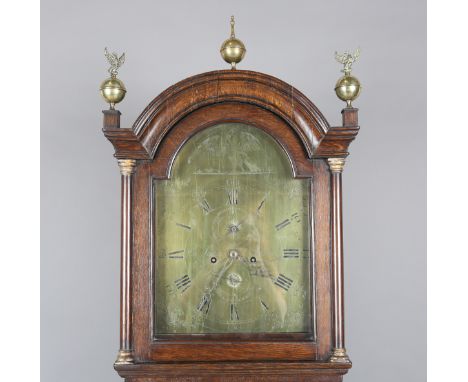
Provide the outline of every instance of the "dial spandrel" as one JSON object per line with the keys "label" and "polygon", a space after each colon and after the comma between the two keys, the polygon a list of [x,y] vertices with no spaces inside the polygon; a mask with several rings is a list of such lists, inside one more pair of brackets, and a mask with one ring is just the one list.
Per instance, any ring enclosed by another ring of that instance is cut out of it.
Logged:
{"label": "dial spandrel", "polygon": [[223,124],[205,129],[190,139],[178,153],[172,169],[170,180],[154,180],[155,209],[154,213],[155,271],[154,275],[155,299],[155,334],[224,333],[253,333],[310,332],[312,323],[311,310],[309,199],[310,179],[293,179],[288,158],[280,146],[268,135],[259,129],[241,124]]}

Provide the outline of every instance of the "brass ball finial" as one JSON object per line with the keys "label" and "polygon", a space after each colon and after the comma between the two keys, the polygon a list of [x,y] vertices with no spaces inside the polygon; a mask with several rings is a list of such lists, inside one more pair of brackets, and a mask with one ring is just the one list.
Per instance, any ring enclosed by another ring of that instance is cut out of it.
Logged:
{"label": "brass ball finial", "polygon": [[335,52],[335,59],[344,65],[344,67],[342,71],[345,75],[339,78],[335,86],[335,90],[337,97],[347,103],[347,108],[352,108],[352,103],[359,95],[361,90],[361,86],[359,80],[355,77],[351,75],[351,69],[352,65],[358,58],[360,54],[359,47],[354,54],[345,51],[342,55]]}
{"label": "brass ball finial", "polygon": [[126,93],[126,89],[124,83],[119,79],[117,77],[119,67],[122,66],[125,60],[125,52],[120,57],[115,53],[109,53],[106,47],[104,51],[107,59],[111,67],[108,70],[111,76],[102,82],[100,88],[100,92],[105,101],[110,104],[110,109],[113,110],[116,103],[121,102],[124,98]]}
{"label": "brass ball finial", "polygon": [[110,77],[105,80],[101,83],[100,92],[105,101],[110,104],[110,109],[113,110],[115,106],[115,104],[121,102],[124,98],[126,93],[126,89],[122,81],[115,77]]}
{"label": "brass ball finial", "polygon": [[231,22],[230,20],[231,27],[231,31],[230,38],[224,41],[220,49],[221,56],[227,63],[231,64],[231,69],[236,69],[236,64],[240,62],[244,58],[246,51],[246,49],[242,41],[235,37],[235,23],[234,16],[231,16]]}

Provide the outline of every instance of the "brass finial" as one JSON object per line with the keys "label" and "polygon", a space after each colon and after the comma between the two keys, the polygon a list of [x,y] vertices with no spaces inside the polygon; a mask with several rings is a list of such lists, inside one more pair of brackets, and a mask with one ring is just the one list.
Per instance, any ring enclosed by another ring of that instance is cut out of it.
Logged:
{"label": "brass finial", "polygon": [[118,69],[122,66],[125,61],[125,53],[123,53],[119,58],[117,53],[113,52],[114,53],[108,53],[107,46],[104,50],[105,57],[107,58],[109,65],[110,63],[110,69],[109,67],[108,72],[112,75],[110,76],[114,78],[116,77],[118,73]]}
{"label": "brass finial", "polygon": [[350,75],[351,71],[351,68],[354,62],[359,58],[360,54],[360,50],[361,49],[357,48],[353,55],[347,51],[342,54],[337,54],[339,53],[335,51],[335,60],[344,65],[344,67],[341,71],[346,75]]}
{"label": "brass finial", "polygon": [[360,54],[360,49],[358,48],[353,54],[345,51],[342,55],[335,52],[335,59],[339,62],[344,65],[343,69],[341,71],[345,74],[337,82],[335,86],[335,91],[339,99],[344,100],[347,104],[347,108],[352,108],[352,101],[356,99],[359,95],[361,90],[361,86],[359,80],[355,77],[351,75],[351,69],[353,64],[358,58]]}
{"label": "brass finial", "polygon": [[231,16],[230,24],[231,26],[231,33],[230,38],[233,39],[235,38],[235,21],[234,16]]}
{"label": "brass finial", "polygon": [[235,21],[234,16],[231,16],[230,24],[231,28],[230,38],[224,41],[221,47],[220,52],[222,57],[227,63],[231,64],[231,69],[236,69],[236,64],[240,62],[244,58],[246,51],[245,47],[242,41],[235,37]]}
{"label": "brass finial", "polygon": [[120,102],[124,99],[126,92],[126,88],[121,80],[117,79],[118,69],[122,66],[125,61],[125,52],[119,57],[116,52],[109,53],[106,47],[104,50],[104,54],[107,60],[110,65],[108,71],[112,76],[103,81],[100,87],[101,96],[102,95],[106,102],[110,104],[110,109],[113,110],[116,103]]}

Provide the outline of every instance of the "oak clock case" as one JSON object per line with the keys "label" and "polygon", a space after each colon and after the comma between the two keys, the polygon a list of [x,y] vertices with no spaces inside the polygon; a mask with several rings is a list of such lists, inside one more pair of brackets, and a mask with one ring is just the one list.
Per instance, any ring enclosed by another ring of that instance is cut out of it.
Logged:
{"label": "oak clock case", "polygon": [[350,75],[350,66],[359,53],[336,55],[344,65],[344,75],[336,84],[337,95],[348,104],[342,111],[342,125],[332,127],[313,103],[295,88],[276,78],[262,73],[235,69],[246,50],[235,37],[232,20],[231,38],[224,43],[221,53],[234,69],[209,72],[188,78],[168,88],[146,107],[131,128],[120,127],[120,112],[114,107],[125,96],[125,88],[115,72],[126,57],[108,53],[111,77],[102,84],[101,91],[111,108],[104,112],[104,134],[114,147],[121,174],[121,245],[120,348],[114,368],[128,382],[173,381],[341,381],[351,366],[345,345],[344,330],[343,245],[342,234],[342,176],[349,145],[358,133],[358,111],[350,105],[359,93],[360,83]]}

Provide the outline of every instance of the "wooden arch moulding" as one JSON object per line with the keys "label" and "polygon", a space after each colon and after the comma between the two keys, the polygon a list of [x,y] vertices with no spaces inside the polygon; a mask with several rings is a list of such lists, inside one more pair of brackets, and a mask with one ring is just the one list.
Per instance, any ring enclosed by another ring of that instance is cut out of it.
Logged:
{"label": "wooden arch moulding", "polygon": [[343,126],[331,127],[316,106],[298,90],[275,77],[253,71],[223,70],[210,72],[190,77],[170,87],[153,100],[137,119],[132,128],[120,128],[120,112],[113,110],[104,111],[104,134],[111,142],[115,149],[115,156],[120,159],[135,159],[152,160],[158,151],[160,144],[173,127],[185,117],[198,109],[224,103],[233,103],[246,104],[265,111],[284,121],[296,134],[308,159],[330,157],[346,157],[348,146],[358,133],[357,109],[349,108],[343,110]]}
{"label": "wooden arch moulding", "polygon": [[194,135],[205,128],[222,123],[243,123],[263,130],[275,139],[283,149],[289,160],[294,177],[310,177],[313,173],[312,163],[308,159],[302,144],[299,138],[282,119],[265,110],[249,104],[244,104],[226,102],[203,107],[192,112],[177,123],[166,135],[155,156],[153,166],[153,174],[158,178],[170,178],[172,165],[181,147]]}

